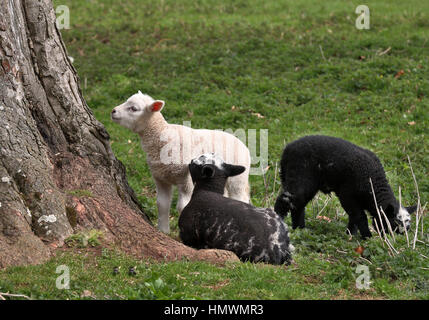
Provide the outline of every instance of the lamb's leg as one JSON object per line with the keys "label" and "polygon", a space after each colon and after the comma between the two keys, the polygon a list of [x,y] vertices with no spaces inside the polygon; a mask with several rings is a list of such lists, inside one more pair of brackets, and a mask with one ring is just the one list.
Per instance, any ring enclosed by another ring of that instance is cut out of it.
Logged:
{"label": "lamb's leg", "polygon": [[351,234],[356,234],[358,229],[363,239],[371,237],[371,233],[369,230],[367,217],[365,212],[360,206],[358,202],[352,196],[341,194],[343,195],[339,195],[341,205],[347,213],[349,217],[348,228]]}
{"label": "lamb's leg", "polygon": [[169,214],[171,205],[172,195],[172,185],[155,179],[156,188],[157,194],[158,220],[158,229],[164,233],[169,234],[170,230],[169,223]]}
{"label": "lamb's leg", "polygon": [[357,234],[357,230],[358,230],[357,226],[353,220],[352,222],[352,218],[351,220],[349,215],[349,219],[347,227],[347,233],[351,232],[350,233],[350,234],[355,235]]}
{"label": "lamb's leg", "polygon": [[371,233],[368,226],[368,222],[367,217],[364,210],[358,209],[359,208],[355,208],[353,209],[349,209],[349,211],[346,210],[349,216],[349,219],[348,228],[351,234],[353,235],[357,234],[357,229],[358,231],[358,228],[362,238],[365,239],[371,237]]}
{"label": "lamb's leg", "polygon": [[193,184],[190,176],[189,174],[186,180],[183,184],[179,184],[178,187],[178,200],[177,205],[176,207],[179,214],[180,214],[185,207],[189,202],[191,198],[193,190]]}
{"label": "lamb's leg", "polygon": [[305,228],[305,208],[308,202],[312,200],[316,194],[318,190],[316,183],[310,178],[303,180],[302,186],[296,186],[292,185],[286,186],[284,193],[290,201],[289,206],[291,210],[292,225],[293,229],[300,228]]}
{"label": "lamb's leg", "polygon": [[291,210],[292,226],[293,229],[300,228],[305,228],[305,207],[301,207],[299,208],[295,208]]}

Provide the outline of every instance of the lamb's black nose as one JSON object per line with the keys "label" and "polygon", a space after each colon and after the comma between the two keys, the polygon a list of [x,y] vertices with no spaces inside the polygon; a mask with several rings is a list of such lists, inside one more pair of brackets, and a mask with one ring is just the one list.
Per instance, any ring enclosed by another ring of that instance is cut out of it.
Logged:
{"label": "lamb's black nose", "polygon": [[111,113],[111,114],[115,114],[117,112],[114,108]]}

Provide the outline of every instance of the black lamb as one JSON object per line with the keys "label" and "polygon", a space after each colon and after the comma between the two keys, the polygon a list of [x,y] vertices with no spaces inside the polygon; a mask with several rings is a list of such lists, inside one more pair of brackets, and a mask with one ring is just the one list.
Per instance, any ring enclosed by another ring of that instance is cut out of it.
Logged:
{"label": "black lamb", "polygon": [[337,195],[342,206],[349,216],[348,229],[352,234],[356,234],[358,228],[362,237],[366,238],[371,236],[365,211],[369,212],[373,218],[373,225],[377,221],[379,229],[383,228],[387,231],[387,223],[382,217],[382,227],[375,205],[370,182],[372,181],[378,208],[382,208],[387,217],[392,228],[400,233],[404,233],[404,227],[409,229],[411,220],[410,214],[415,211],[416,206],[405,208],[400,206],[398,201],[395,197],[387,180],[382,164],[374,153],[340,138],[325,136],[306,136],[290,143],[284,149],[281,161],[280,175],[283,188],[275,203],[275,211],[283,218],[291,210],[293,228],[305,228],[304,210],[307,203],[320,191],[327,194],[333,192]]}
{"label": "black lamb", "polygon": [[219,157],[211,153],[202,155],[189,164],[190,173],[195,185],[191,199],[182,212],[179,219],[180,237],[184,244],[198,249],[207,248],[212,248],[228,250],[234,252],[242,261],[263,262],[274,264],[290,264],[292,247],[289,242],[288,228],[281,218],[271,209],[265,208],[257,208],[249,204],[223,196],[225,184],[228,178],[240,174],[246,169],[242,166],[227,164]]}

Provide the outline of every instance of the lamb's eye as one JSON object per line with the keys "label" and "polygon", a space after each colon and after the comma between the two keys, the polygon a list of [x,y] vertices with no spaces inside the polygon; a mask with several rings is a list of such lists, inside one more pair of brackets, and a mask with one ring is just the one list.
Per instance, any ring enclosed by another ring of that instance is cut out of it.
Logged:
{"label": "lamb's eye", "polygon": [[134,112],[138,111],[138,108],[136,106],[132,106],[128,108],[128,110]]}

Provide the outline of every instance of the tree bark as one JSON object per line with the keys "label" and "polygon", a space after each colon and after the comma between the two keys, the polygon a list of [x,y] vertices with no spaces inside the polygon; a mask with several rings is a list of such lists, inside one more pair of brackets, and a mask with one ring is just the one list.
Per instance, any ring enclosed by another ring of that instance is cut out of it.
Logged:
{"label": "tree bark", "polygon": [[115,157],[110,147],[109,136],[102,124],[96,120],[82,95],[76,71],[70,62],[60,34],[55,23],[56,17],[50,0],[1,0],[0,7],[0,269],[7,266],[42,262],[49,258],[56,247],[63,245],[65,239],[76,231],[84,229],[98,229],[103,231],[106,241],[140,257],[147,256],[167,260],[184,258],[219,262],[238,259],[233,254],[223,251],[197,251],[182,244],[157,231],[144,213],[126,179],[124,166]]}

